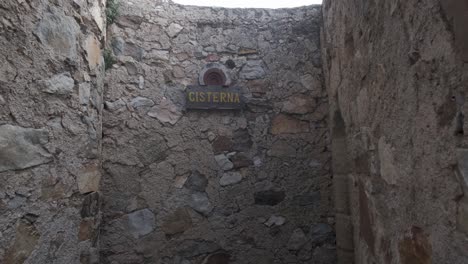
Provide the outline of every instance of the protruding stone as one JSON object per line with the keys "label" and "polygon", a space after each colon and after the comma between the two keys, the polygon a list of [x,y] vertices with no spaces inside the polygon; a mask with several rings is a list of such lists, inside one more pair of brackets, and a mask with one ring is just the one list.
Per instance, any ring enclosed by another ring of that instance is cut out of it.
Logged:
{"label": "protruding stone", "polygon": [[234,164],[230,161],[226,155],[222,154],[215,156],[215,159],[217,163],[222,170],[226,171],[230,170],[234,168]]}
{"label": "protruding stone", "polygon": [[253,161],[243,154],[237,154],[230,158],[231,161],[234,165],[234,169],[237,169],[251,166],[253,165]]}
{"label": "protruding stone", "polygon": [[264,191],[260,191],[255,193],[254,196],[255,200],[255,204],[262,205],[266,205],[273,206],[278,204],[282,202],[285,198],[285,193],[284,191],[270,190],[266,190]]}
{"label": "protruding stone", "polygon": [[77,56],[77,37],[80,31],[80,28],[76,22],[72,17],[66,16],[60,12],[55,12],[53,13],[45,13],[44,17],[39,23],[35,31],[36,34],[41,42],[42,43],[49,46],[52,51],[74,60]]}
{"label": "protruding stone", "polygon": [[333,229],[330,225],[323,223],[319,223],[319,224],[312,226],[309,232],[309,234],[311,241],[315,244],[321,244],[327,241],[328,241],[334,237],[334,233]]}
{"label": "protruding stone", "polygon": [[233,137],[233,150],[235,151],[244,152],[248,152],[251,148],[253,144],[253,142],[250,135],[248,130],[246,129],[239,129],[234,132]]}
{"label": "protruding stone", "polygon": [[171,23],[167,29],[167,34],[172,38],[176,37],[183,29],[184,28],[180,25],[176,23]]}
{"label": "protruding stone", "polygon": [[205,175],[203,175],[200,173],[196,171],[194,171],[186,181],[184,186],[189,189],[201,192],[204,192],[208,184],[208,181]]}
{"label": "protruding stone", "polygon": [[264,78],[266,75],[265,69],[263,67],[263,62],[260,60],[254,60],[250,61],[247,61],[247,62],[242,69],[240,73],[240,77],[247,80],[252,80]]}
{"label": "protruding stone", "polygon": [[189,202],[189,206],[196,211],[202,214],[207,215],[213,210],[213,206],[212,206],[206,193],[198,192],[191,195],[191,198]]}
{"label": "protruding stone", "polygon": [[280,216],[271,216],[264,224],[269,227],[274,226],[281,226],[285,224],[286,223],[286,219],[284,217]]}
{"label": "protruding stone", "polygon": [[297,251],[301,249],[307,242],[308,240],[302,229],[299,228],[294,230],[289,240],[287,245],[289,250]]}
{"label": "protruding stone", "polygon": [[118,100],[113,102],[110,102],[106,101],[105,104],[106,109],[110,111],[111,112],[117,111],[117,110],[121,109],[126,106],[126,103],[121,99]]}
{"label": "protruding stone", "polygon": [[182,116],[182,112],[181,111],[171,100],[167,99],[163,99],[158,105],[154,107],[148,112],[148,116],[155,118],[157,118],[160,122],[164,123],[168,123],[172,125],[174,125],[179,121]]}
{"label": "protruding stone", "polygon": [[48,80],[44,82],[42,91],[46,93],[52,94],[65,95],[71,94],[73,92],[74,84],[74,80],[71,76],[69,72],[65,72],[65,73],[58,74],[53,76],[53,77]]}
{"label": "protruding stone", "polygon": [[268,156],[283,158],[284,157],[296,157],[297,151],[295,147],[293,146],[288,142],[283,140],[279,140],[272,145],[271,149],[267,151]]}
{"label": "protruding stone", "polygon": [[272,124],[272,128],[271,132],[275,135],[284,134],[308,133],[310,130],[308,122],[303,121],[286,115],[280,114],[273,119]]}
{"label": "protruding stone", "polygon": [[90,12],[96,24],[100,30],[102,32],[104,28],[104,21],[101,8],[99,2],[93,2],[93,4],[91,8],[89,8],[89,12]]}
{"label": "protruding stone", "polygon": [[93,71],[100,65],[101,59],[101,52],[100,43],[96,38],[94,35],[89,35],[86,39],[84,43],[84,47],[87,55],[86,58],[88,62],[89,68],[92,72]]}
{"label": "protruding stone", "polygon": [[242,176],[239,172],[226,172],[228,173],[224,173],[219,182],[221,186],[225,186],[237,184],[237,183],[241,182],[243,177]]}
{"label": "protruding stone", "polygon": [[143,90],[145,87],[145,80],[143,76],[139,76],[139,81],[138,86],[139,84],[139,89]]}
{"label": "protruding stone", "polygon": [[294,204],[300,206],[306,206],[315,205],[319,203],[321,198],[320,192],[310,192],[312,193],[294,196],[293,201]]}
{"label": "protruding stone", "polygon": [[218,136],[214,141],[212,144],[213,150],[215,154],[219,154],[224,152],[227,151],[231,151],[233,146],[233,142],[232,141],[229,137],[223,136]]}
{"label": "protruding stone", "polygon": [[289,97],[287,101],[283,103],[282,112],[293,114],[304,114],[309,113],[313,111],[315,106],[315,102],[312,100],[314,99],[307,95],[296,95],[296,96]]}
{"label": "protruding stone", "polygon": [[91,97],[91,85],[88,83],[83,83],[79,85],[79,100],[81,105],[88,105]]}
{"label": "protruding stone", "polygon": [[100,167],[98,163],[96,162],[95,162],[85,165],[79,172],[77,176],[77,180],[79,191],[83,194],[91,192],[96,192],[99,190],[99,186],[101,177]]}
{"label": "protruding stone", "polygon": [[148,209],[144,209],[132,213],[127,215],[128,223],[128,231],[132,234],[134,238],[139,238],[146,235],[152,233],[155,227],[155,217],[153,213]]}
{"label": "protruding stone", "polygon": [[142,97],[137,97],[133,99],[132,99],[130,103],[131,106],[136,109],[142,107],[150,107],[154,105],[155,104],[154,101],[148,98]]}
{"label": "protruding stone", "polygon": [[0,127],[0,158],[0,172],[11,170],[15,170],[24,169],[46,163],[52,161],[52,155],[43,147],[49,140],[48,135],[48,131],[44,129],[37,129],[25,128],[9,125],[4,125]]}
{"label": "protruding stone", "polygon": [[424,233],[422,229],[418,227],[412,227],[412,228],[402,241],[400,242],[399,247],[400,259],[402,264],[432,264],[432,247],[428,238]]}
{"label": "protruding stone", "polygon": [[40,235],[34,225],[32,225],[22,220],[21,220],[16,229],[15,240],[12,246],[8,250],[5,255],[2,263],[9,264],[13,264],[24,263],[35,249],[37,244],[39,240]]}
{"label": "protruding stone", "polygon": [[190,216],[190,215],[185,208],[179,208],[175,211],[165,219],[162,225],[162,229],[165,234],[168,235],[172,235],[184,232],[192,227],[192,220]]}
{"label": "protruding stone", "polygon": [[90,217],[94,217],[98,215],[100,211],[101,205],[101,197],[99,193],[98,192],[94,192],[87,195],[86,196],[83,202],[81,212],[81,217],[83,218]]}
{"label": "protruding stone", "polygon": [[239,57],[240,56],[244,56],[258,54],[258,51],[255,49],[244,48],[240,48],[238,52]]}
{"label": "protruding stone", "polygon": [[79,229],[78,237],[79,241],[83,241],[92,239],[93,238],[95,234],[96,228],[94,224],[94,220],[93,218],[89,218],[81,221]]}

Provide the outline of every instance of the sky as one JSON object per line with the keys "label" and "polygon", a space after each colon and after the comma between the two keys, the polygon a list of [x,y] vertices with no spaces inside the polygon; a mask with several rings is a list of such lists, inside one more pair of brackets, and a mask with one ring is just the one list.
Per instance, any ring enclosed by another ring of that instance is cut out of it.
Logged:
{"label": "sky", "polygon": [[282,8],[295,7],[314,4],[321,4],[323,0],[172,0],[175,2],[181,4],[187,5],[210,6],[218,6],[234,8],[236,7],[257,8]]}

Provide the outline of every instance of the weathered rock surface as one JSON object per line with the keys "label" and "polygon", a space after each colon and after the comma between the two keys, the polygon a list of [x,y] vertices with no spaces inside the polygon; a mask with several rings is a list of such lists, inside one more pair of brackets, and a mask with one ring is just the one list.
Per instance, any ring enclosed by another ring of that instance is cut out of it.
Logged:
{"label": "weathered rock surface", "polygon": [[134,238],[139,238],[146,235],[151,233],[155,228],[155,217],[153,213],[149,210],[148,209],[144,209],[142,210],[136,211],[127,215],[128,223],[128,231],[132,234]]}
{"label": "weathered rock surface", "polygon": [[66,72],[67,73],[63,73],[55,75],[48,80],[44,82],[44,86],[43,90],[45,93],[63,95],[67,95],[72,93],[74,88],[74,81],[71,77],[70,73]]}
{"label": "weathered rock surface", "polygon": [[310,131],[309,125],[307,122],[299,120],[293,117],[285,115],[278,115],[273,119],[272,124],[272,134],[276,135],[283,134],[287,134],[306,133]]}
{"label": "weathered rock surface", "polygon": [[259,60],[256,60],[252,61],[247,61],[247,63],[242,69],[240,73],[241,77],[248,80],[252,80],[264,78],[266,74],[265,70],[263,66],[263,62]]}
{"label": "weathered rock surface", "polygon": [[222,154],[215,156],[215,159],[218,165],[222,170],[226,171],[230,170],[234,168],[234,165],[229,159],[226,155]]}
{"label": "weathered rock surface", "polygon": [[49,141],[48,132],[46,129],[32,129],[9,125],[2,125],[0,128],[0,172],[10,170],[19,170],[28,168],[52,161],[52,155],[43,147]]}
{"label": "weathered rock surface", "polygon": [[219,182],[221,186],[226,186],[235,184],[239,183],[243,179],[242,175],[238,172],[226,172],[228,173],[224,173]]}
{"label": "weathered rock surface", "polygon": [[60,11],[55,8],[52,8],[51,13],[46,13],[37,26],[35,33],[43,44],[49,46],[52,51],[71,59],[75,59],[77,55],[77,38],[79,31],[79,26],[72,17],[64,15],[63,11]]}
{"label": "weathered rock surface", "polygon": [[295,251],[299,250],[306,244],[308,240],[302,229],[299,228],[294,230],[288,242],[288,249],[291,250],[295,250]]}
{"label": "weathered rock surface", "polygon": [[170,215],[165,219],[163,224],[162,227],[163,232],[167,235],[174,235],[180,233],[182,233],[192,227],[192,220],[189,214],[185,208],[179,208]]}
{"label": "weathered rock surface", "polygon": [[187,179],[184,186],[187,188],[195,191],[204,192],[208,184],[208,180],[205,175],[203,175],[200,173],[196,171],[194,172],[192,172],[192,173]]}
{"label": "weathered rock surface", "polygon": [[179,120],[182,116],[182,114],[179,108],[173,103],[169,100],[167,99],[163,99],[163,101],[159,104],[151,109],[148,113],[149,116],[155,118],[164,123],[169,123],[173,125],[175,125]]}
{"label": "weathered rock surface", "polygon": [[198,212],[202,214],[207,215],[213,210],[213,207],[206,193],[198,192],[191,194],[190,199],[188,205],[193,209]]}
{"label": "weathered rock surface", "polygon": [[280,203],[284,200],[285,196],[285,192],[284,191],[272,190],[265,190],[267,191],[262,191],[254,193],[255,202],[256,204],[261,205],[268,205],[272,206],[276,205]]}

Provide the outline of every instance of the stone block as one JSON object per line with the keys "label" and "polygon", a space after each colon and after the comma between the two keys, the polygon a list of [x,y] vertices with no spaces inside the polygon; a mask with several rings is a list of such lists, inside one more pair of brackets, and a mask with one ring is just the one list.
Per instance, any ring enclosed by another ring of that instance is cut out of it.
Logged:
{"label": "stone block", "polygon": [[68,95],[72,93],[74,88],[74,80],[69,72],[65,72],[65,73],[58,74],[45,81],[42,85],[43,86],[42,91],[46,93],[52,94],[63,95]]}
{"label": "stone block", "polygon": [[243,177],[242,177],[241,173],[237,172],[226,172],[228,173],[224,173],[219,182],[222,187],[223,185],[223,187],[236,184],[242,181]]}
{"label": "stone block", "polygon": [[271,189],[273,190],[268,190],[256,192],[254,195],[255,204],[260,205],[267,205],[272,206],[276,205],[280,203],[285,199],[286,195],[284,191],[280,190],[275,190]]}
{"label": "stone block", "polygon": [[314,245],[319,245],[327,242],[331,243],[334,242],[335,238],[335,234],[333,228],[329,225],[325,223],[320,223],[315,225],[314,225],[310,228],[309,235],[310,239]]}
{"label": "stone block", "polygon": [[36,35],[42,43],[50,47],[54,53],[73,59],[77,59],[77,37],[80,32],[80,27],[72,17],[64,15],[63,12],[58,11],[53,7],[51,13],[46,13],[38,24],[35,31]]}
{"label": "stone block", "polygon": [[184,187],[195,191],[204,192],[208,184],[208,180],[205,175],[202,174],[197,171],[194,171],[187,179],[184,184]]}
{"label": "stone block", "polygon": [[316,104],[313,98],[312,98],[308,95],[294,95],[296,96],[289,97],[287,101],[282,104],[282,112],[288,113],[291,114],[304,114],[312,112],[316,106]]}
{"label": "stone block", "polygon": [[309,124],[308,122],[297,119],[293,117],[281,114],[275,117],[272,122],[272,126],[271,130],[272,134],[276,135],[283,134],[289,134],[306,133],[310,131]]}
{"label": "stone block", "polygon": [[47,129],[37,129],[25,128],[17,126],[7,125],[2,125],[0,128],[0,158],[0,172],[11,170],[16,170],[25,169],[52,161],[52,155],[43,147],[49,141]]}
{"label": "stone block", "polygon": [[297,251],[299,250],[307,243],[308,239],[302,230],[303,229],[298,228],[296,229],[295,229],[291,235],[287,244],[287,248],[290,250]]}
{"label": "stone block", "polygon": [[154,105],[155,104],[154,101],[148,98],[142,97],[136,97],[131,100],[130,105],[135,109],[137,109],[143,107],[150,107]]}
{"label": "stone block", "polygon": [[217,163],[222,170],[226,171],[230,170],[234,168],[234,165],[229,159],[226,155],[222,154],[215,156],[215,159]]}
{"label": "stone block", "polygon": [[403,240],[399,243],[399,247],[400,259],[402,264],[432,264],[432,247],[430,241],[428,237],[421,228],[417,227],[412,227],[410,231],[406,234]]}
{"label": "stone block", "polygon": [[228,137],[224,136],[219,136],[218,135],[212,144],[213,150],[215,154],[219,154],[230,151],[232,150],[233,144],[232,140]]}
{"label": "stone block", "polygon": [[160,122],[164,123],[168,123],[172,125],[174,125],[179,121],[183,114],[182,115],[181,109],[174,104],[173,102],[168,99],[163,99],[159,104],[154,107],[148,112],[148,116],[158,119]]}
{"label": "stone block", "polygon": [[98,162],[94,162],[92,163],[86,164],[79,172],[77,176],[77,182],[80,193],[84,194],[92,192],[96,192],[99,190],[99,186],[101,178],[101,175],[100,166]]}
{"label": "stone block", "polygon": [[283,140],[279,140],[275,142],[274,142],[270,149],[270,150],[267,151],[267,155],[269,156],[281,158],[294,157],[296,157],[297,153],[297,149],[288,142]]}
{"label": "stone block", "polygon": [[247,61],[247,62],[243,67],[240,73],[240,77],[243,79],[250,80],[261,79],[265,77],[266,76],[266,72],[264,68],[264,64],[263,61],[259,60],[250,60],[252,61]]}
{"label": "stone block", "polygon": [[194,210],[202,214],[207,215],[213,210],[213,207],[206,193],[200,192],[198,192],[191,195],[188,205]]}
{"label": "stone block", "polygon": [[101,52],[100,43],[94,35],[90,35],[85,39],[84,44],[84,48],[86,53],[86,57],[90,71],[95,71],[100,64],[102,55]]}
{"label": "stone block", "polygon": [[190,215],[185,208],[178,208],[178,209],[169,215],[164,221],[162,225],[162,229],[165,234],[168,235],[172,235],[184,232],[192,227],[192,220]]}
{"label": "stone block", "polygon": [[127,215],[126,217],[127,221],[128,232],[130,232],[133,236],[133,237],[137,239],[143,236],[150,234],[155,228],[155,217],[153,213],[148,209],[144,209],[142,210],[136,211]]}
{"label": "stone block", "polygon": [[4,258],[3,263],[8,264],[13,264],[24,263],[35,249],[39,240],[40,235],[38,231],[35,226],[30,224],[25,221],[21,220],[16,228],[15,239],[13,244],[6,253]]}
{"label": "stone block", "polygon": [[101,197],[99,193],[95,192],[87,195],[86,196],[83,202],[81,212],[81,217],[83,218],[90,217],[94,217],[98,215],[100,211],[101,207]]}

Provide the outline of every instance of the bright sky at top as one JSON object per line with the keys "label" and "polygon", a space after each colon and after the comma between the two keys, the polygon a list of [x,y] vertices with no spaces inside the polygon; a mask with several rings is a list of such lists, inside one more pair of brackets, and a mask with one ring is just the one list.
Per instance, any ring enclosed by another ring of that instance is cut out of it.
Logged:
{"label": "bright sky at top", "polygon": [[281,8],[296,7],[315,4],[321,4],[323,0],[172,0],[175,2],[181,4],[187,5],[208,6],[226,7],[233,8],[239,7],[244,8]]}

